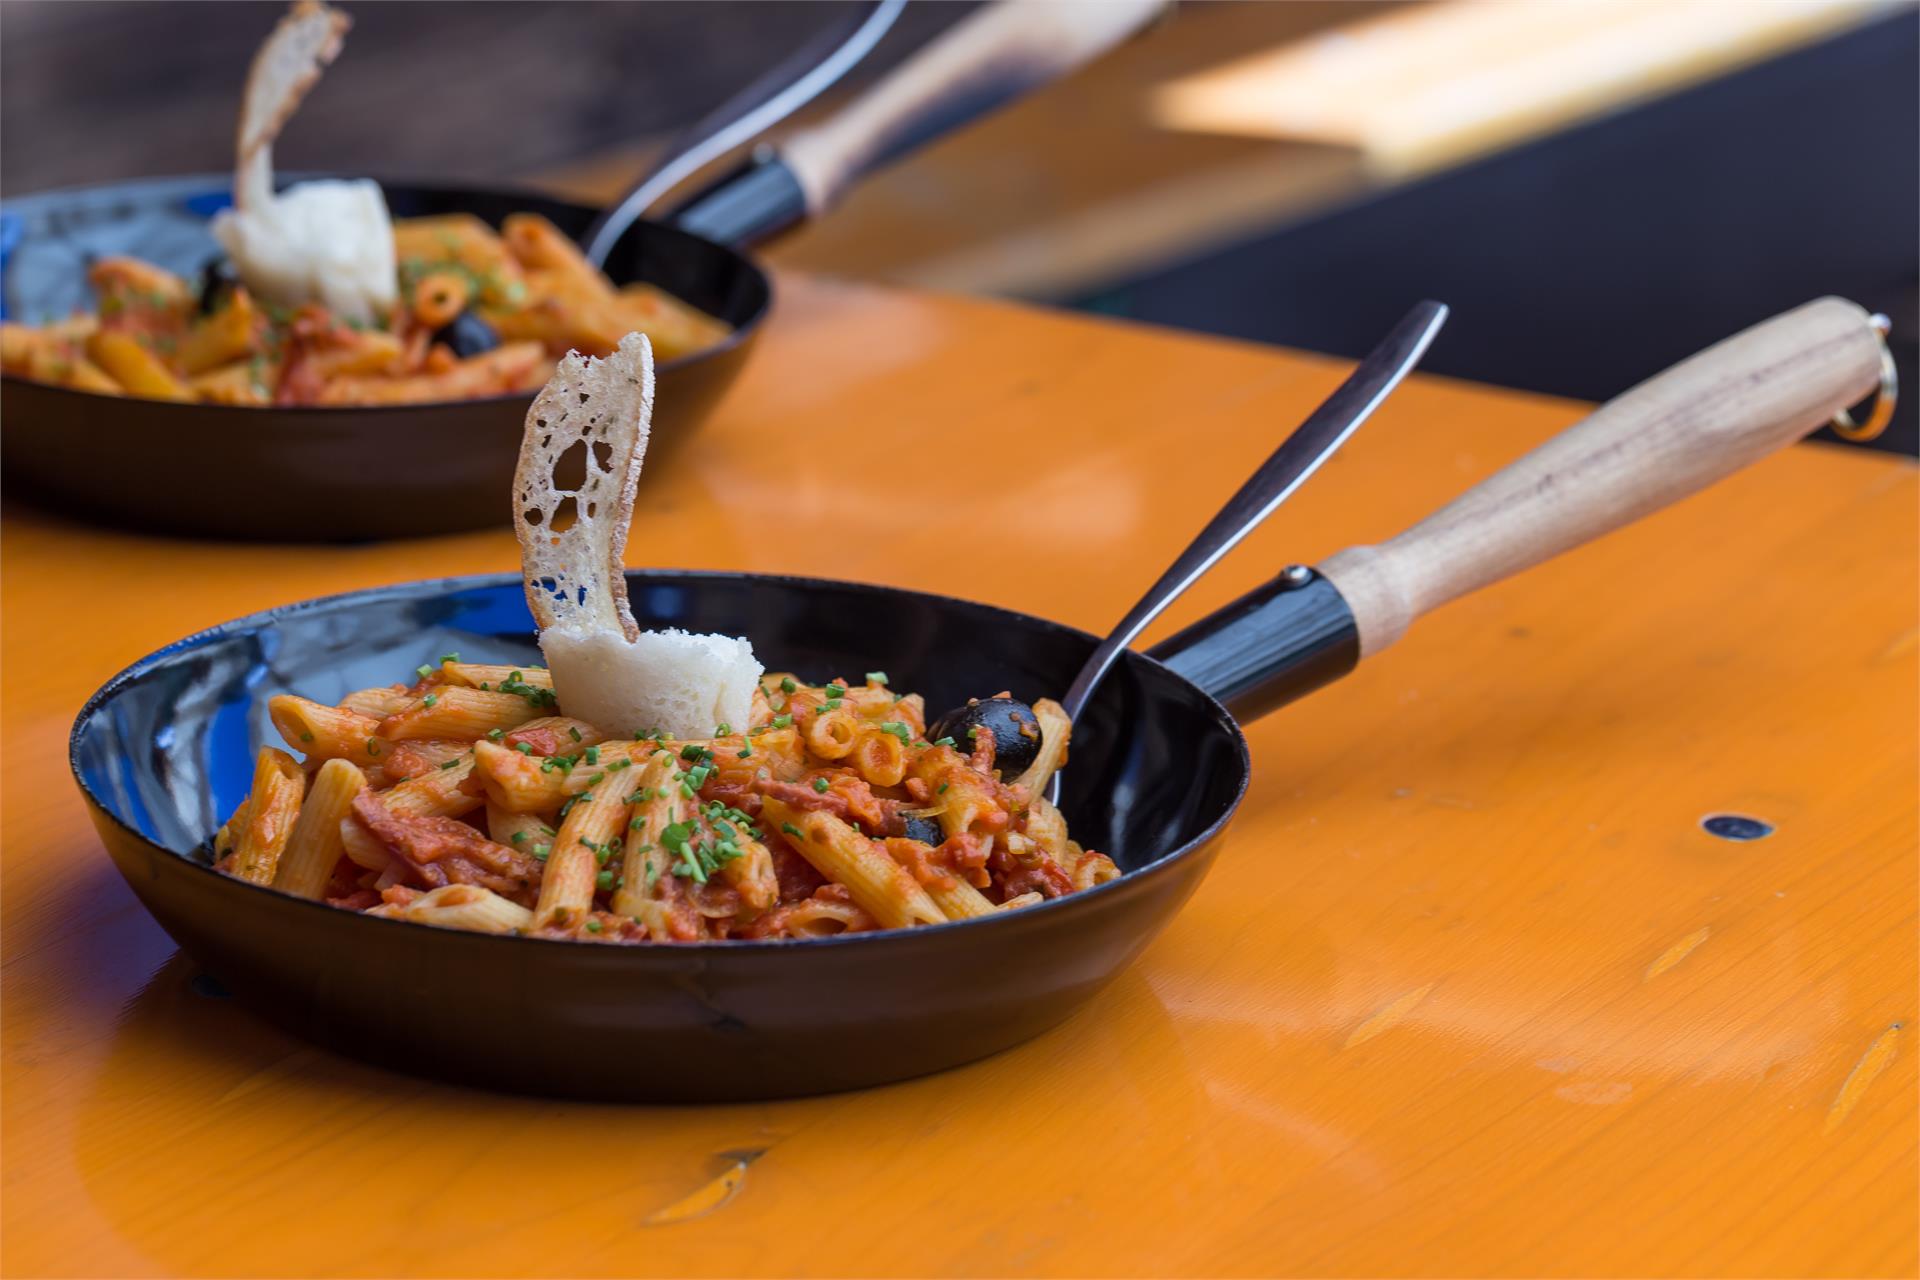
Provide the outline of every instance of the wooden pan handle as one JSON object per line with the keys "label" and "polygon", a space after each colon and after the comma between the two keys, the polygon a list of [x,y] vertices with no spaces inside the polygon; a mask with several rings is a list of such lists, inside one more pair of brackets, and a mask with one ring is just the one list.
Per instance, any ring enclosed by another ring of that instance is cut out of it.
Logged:
{"label": "wooden pan handle", "polygon": [[799,181],[812,216],[828,210],[856,179],[927,141],[1058,78],[1105,53],[1167,9],[1167,0],[1001,0],[955,25],[827,123],[792,134],[780,147],[781,157]]}
{"label": "wooden pan handle", "polygon": [[1806,304],[1741,332],[1635,387],[1385,544],[1344,549],[1318,567],[1348,602],[1358,626],[1361,656],[1377,653],[1400,638],[1412,621],[1437,606],[1564,552],[1703,488],[1767,454],[1801,439],[1880,385],[1881,342],[1865,311],[1850,301],[1829,297]]}

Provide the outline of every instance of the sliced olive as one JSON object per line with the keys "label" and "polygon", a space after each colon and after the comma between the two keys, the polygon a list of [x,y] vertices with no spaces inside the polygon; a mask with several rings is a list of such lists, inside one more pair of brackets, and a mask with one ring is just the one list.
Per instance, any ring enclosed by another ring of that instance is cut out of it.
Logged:
{"label": "sliced olive", "polygon": [[197,308],[200,315],[208,315],[222,306],[241,282],[237,268],[224,256],[216,256],[205,263],[200,274],[197,295]]}
{"label": "sliced olive", "polygon": [[990,734],[994,745],[993,763],[1006,780],[1026,770],[1035,758],[1042,740],[1037,719],[1030,705],[1010,697],[997,697],[987,699],[971,699],[966,706],[945,713],[928,731],[929,740],[952,738],[956,749],[967,755],[973,751],[982,733]]}
{"label": "sliced olive", "polygon": [[447,345],[456,357],[464,359],[491,351],[500,345],[498,336],[489,325],[471,310],[463,311],[450,322],[434,333],[433,340]]}
{"label": "sliced olive", "polygon": [[901,833],[905,838],[936,846],[942,844],[945,839],[941,826],[935,819],[925,816],[903,816],[901,820],[903,828]]}

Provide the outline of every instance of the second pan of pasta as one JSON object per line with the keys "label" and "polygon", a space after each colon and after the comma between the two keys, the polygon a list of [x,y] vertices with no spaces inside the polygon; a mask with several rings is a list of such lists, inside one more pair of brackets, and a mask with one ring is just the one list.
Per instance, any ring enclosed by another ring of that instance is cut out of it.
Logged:
{"label": "second pan of pasta", "polygon": [[652,184],[606,211],[525,192],[327,177],[288,181],[271,169],[278,133],[342,47],[350,16],[317,0],[297,0],[263,45],[245,85],[233,174],[127,182],[9,199],[0,212],[0,402],[7,487],[70,514],[171,532],[276,541],[349,541],[465,530],[494,523],[530,397],[569,350],[605,356],[626,332],[646,332],[660,361],[662,396],[656,458],[683,444],[738,374],[774,297],[768,274],[745,250],[829,209],[866,173],[1095,57],[1158,13],[1163,0],[1111,0],[1097,7],[1004,0],[964,19],[837,113],[732,167],[688,164],[689,181],[722,170],[689,193],[665,183],[673,208],[647,219]]}

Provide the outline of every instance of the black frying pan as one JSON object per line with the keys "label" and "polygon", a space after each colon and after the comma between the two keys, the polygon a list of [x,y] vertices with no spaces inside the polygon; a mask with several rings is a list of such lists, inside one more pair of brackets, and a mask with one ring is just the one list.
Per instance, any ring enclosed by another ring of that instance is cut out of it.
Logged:
{"label": "black frying pan", "polygon": [[[1330,681],[1391,642],[1420,613],[1671,502],[1804,435],[1874,387],[1884,349],[1860,308],[1828,298],[1751,329],[1627,394],[1399,537],[1281,576],[1145,653],[1124,652],[1079,716],[1061,803],[1077,839],[1112,856],[1126,875],[1086,892],[983,920],[811,941],[615,946],[459,933],[339,911],[216,874],[205,851],[209,837],[245,794],[256,747],[273,739],[265,698],[285,688],[326,700],[411,669],[423,656],[455,648],[474,661],[530,661],[537,655],[520,581],[506,576],[420,583],[307,602],[222,625],[148,657],[114,678],[80,711],[70,743],[74,774],[115,864],[164,929],[243,1002],[289,1030],[343,1052],[444,1080],[533,1093],[605,1099],[703,1101],[801,1094],[876,1084],[963,1063],[1017,1043],[1056,1025],[1135,957],[1199,883],[1250,780],[1249,750],[1234,717],[1251,718]],[[748,635],[765,663],[816,678],[882,667],[937,708],[1004,687],[1027,699],[1064,690],[1096,645],[1092,636],[1028,615],[916,592],[807,579],[731,574],[630,572],[632,607],[644,624]]]}
{"label": "black frying pan", "polygon": [[[5,476],[9,488],[75,514],[173,532],[266,540],[357,540],[447,532],[496,524],[510,483],[530,395],[391,407],[253,408],[109,398],[7,376],[0,381]],[[735,332],[725,343],[659,366],[653,449],[666,454],[688,437],[738,374],[773,300],[768,275],[743,249],[828,210],[854,181],[928,141],[1096,57],[1161,11],[1163,0],[1106,0],[1094,5],[1004,0],[957,24],[841,112],[716,181],[661,221],[636,220],[595,246],[615,283],[650,282],[727,322]],[[17,321],[62,315],[87,302],[82,261],[88,253],[132,253],[188,275],[218,251],[204,223],[226,200],[232,180],[225,175],[151,180],[41,194],[7,202],[7,313]],[[597,210],[525,192],[381,183],[394,217],[468,211],[495,225],[515,210],[541,213],[577,239],[605,227]]]}

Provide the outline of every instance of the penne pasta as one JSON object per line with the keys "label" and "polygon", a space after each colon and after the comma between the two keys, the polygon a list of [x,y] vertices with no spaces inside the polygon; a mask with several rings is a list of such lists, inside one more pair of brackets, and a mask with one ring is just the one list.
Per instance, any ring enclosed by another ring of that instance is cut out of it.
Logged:
{"label": "penne pasta", "polygon": [[243,822],[234,835],[232,875],[256,884],[269,885],[274,881],[277,865],[291,837],[305,790],[306,777],[290,755],[273,748],[264,748],[259,754]]}
{"label": "penne pasta", "polygon": [[415,699],[404,686],[394,685],[360,690],[347,695],[339,704],[341,708],[378,721],[397,713],[410,705]]}
{"label": "penne pasta", "polygon": [[680,772],[665,754],[656,756],[637,771],[635,789],[627,795],[632,807],[624,837],[620,881],[611,899],[613,911],[642,923],[653,938],[671,937],[668,909],[672,894],[672,859],[666,848],[665,834],[670,827],[686,822],[691,815],[691,802],[681,795],[679,783]]}
{"label": "penne pasta", "polygon": [[856,770],[868,784],[885,787],[897,786],[903,779],[907,764],[908,745],[904,725],[898,734],[887,729],[868,725],[857,731],[852,750],[845,756],[845,762]]}
{"label": "penne pasta", "polygon": [[551,221],[537,214],[510,214],[503,222],[501,234],[511,255],[530,272],[546,272],[593,296],[613,297],[613,288],[607,277],[589,262],[574,241],[559,230]]}
{"label": "penne pasta", "polygon": [[750,838],[739,839],[740,856],[721,865],[720,875],[739,895],[742,907],[751,912],[761,912],[776,904],[779,892],[778,878],[770,850],[758,840]]}
{"label": "penne pasta", "polygon": [[642,283],[625,286],[619,291],[616,310],[626,328],[647,333],[654,346],[656,359],[669,360],[708,348],[722,341],[731,332],[726,324],[692,307],[652,285]]}
{"label": "penne pasta", "polygon": [[505,934],[527,932],[532,926],[534,912],[484,888],[474,885],[454,884],[435,889],[413,900],[400,911],[399,918],[436,927]]}
{"label": "penne pasta", "polygon": [[192,322],[177,348],[176,357],[182,372],[190,377],[242,360],[254,354],[257,348],[257,331],[261,318],[246,290],[237,290],[227,305]]}
{"label": "penne pasta", "polygon": [[512,730],[535,718],[540,709],[534,701],[520,694],[445,686],[422,695],[379,723],[379,736],[395,741],[413,738],[435,738],[473,741],[486,737],[492,730]]}
{"label": "penne pasta", "polygon": [[445,683],[483,689],[497,689],[503,684],[523,685],[546,690],[552,690],[552,677],[548,671],[540,667],[468,663],[449,661],[441,664],[432,674]]}
{"label": "penne pasta", "polygon": [[887,928],[945,921],[945,916],[915,879],[889,856],[844,821],[825,811],[798,811],[778,800],[769,798],[763,802],[764,820],[785,832],[794,848],[823,876],[846,887],[854,902]]}
{"label": "penne pasta", "polygon": [[380,739],[380,721],[344,708],[327,706],[295,695],[281,694],[269,699],[269,717],[288,744],[312,761],[345,759],[362,768],[374,768],[385,754],[390,754],[392,744]]}
{"label": "penne pasta", "polygon": [[486,806],[486,823],[489,837],[497,843],[521,850],[537,857],[543,857],[549,852],[557,832],[541,815],[509,811],[489,802]]}
{"label": "penne pasta", "polygon": [[265,405],[271,403],[271,376],[268,361],[249,359],[224,366],[190,378],[187,384],[197,398],[207,402],[231,405]]}
{"label": "penne pasta", "polygon": [[1053,773],[1065,764],[1072,725],[1061,704],[1048,699],[1040,699],[1033,704],[1033,711],[1041,732],[1041,745],[1032,763],[1015,781],[1016,785],[1025,787],[1030,795],[1038,796],[1044,794]]}
{"label": "penne pasta", "polygon": [[354,799],[368,786],[365,774],[354,763],[342,758],[328,759],[315,774],[272,879],[273,888],[311,900],[322,897],[345,850],[340,831]]}
{"label": "penne pasta", "polygon": [[781,924],[781,936],[798,939],[826,937],[873,928],[873,918],[861,908],[849,902],[818,899],[811,899],[786,909]]}
{"label": "penne pasta", "polygon": [[1028,805],[1023,833],[1049,857],[1070,872],[1075,857],[1070,853],[1065,820],[1057,808],[1043,797],[1036,796]]}
{"label": "penne pasta", "polygon": [[851,754],[860,734],[861,724],[853,712],[843,707],[830,711],[819,711],[808,717],[805,735],[807,750],[818,757],[828,760],[841,760]]}
{"label": "penne pasta", "polygon": [[184,401],[193,399],[191,389],[150,350],[128,334],[115,331],[97,333],[87,340],[87,357],[128,393],[149,399]]}
{"label": "penne pasta", "polygon": [[[569,931],[585,925],[603,869],[619,846],[625,830],[629,806],[620,785],[610,784],[574,796],[568,803],[547,862],[533,921],[536,928]],[[614,873],[607,872],[607,885],[611,887]]]}
{"label": "penne pasta", "polygon": [[950,870],[937,867],[929,859],[930,849],[920,842],[896,837],[881,842],[883,848],[896,863],[912,874],[947,919],[965,919],[991,914],[995,908],[994,904],[958,874]]}

